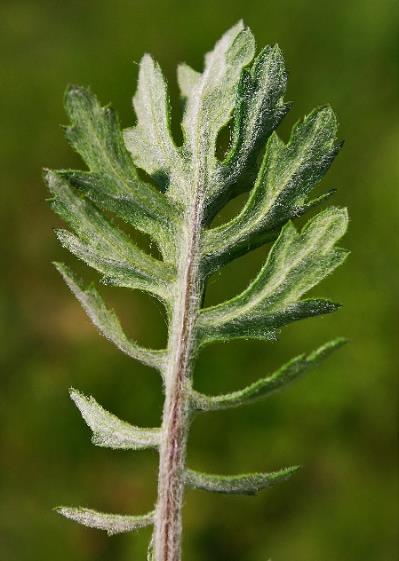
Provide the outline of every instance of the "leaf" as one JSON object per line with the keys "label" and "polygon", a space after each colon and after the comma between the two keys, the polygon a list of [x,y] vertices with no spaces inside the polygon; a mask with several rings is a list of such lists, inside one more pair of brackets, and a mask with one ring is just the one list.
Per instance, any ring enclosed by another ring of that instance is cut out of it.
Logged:
{"label": "leaf", "polygon": [[[269,140],[257,180],[243,209],[236,217],[219,227],[207,230],[204,237],[203,250],[208,267],[212,271],[235,257],[247,252],[273,237],[274,233],[289,219],[299,216],[314,206],[316,200],[309,204],[306,200],[308,194],[322,178],[331,164],[340,146],[335,144],[337,126],[336,117],[329,106],[314,111],[294,126],[289,143],[285,145],[274,132]],[[316,203],[322,202],[323,198]]]}
{"label": "leaf", "polygon": [[76,279],[72,272],[68,267],[61,263],[54,263],[57,269],[64,279],[69,288],[79,301],[89,318],[101,334],[127,355],[149,366],[162,370],[165,362],[165,351],[156,351],[147,349],[128,339],[122,328],[118,319],[114,312],[108,309],[105,304],[100,295],[93,285],[84,288],[82,283]]}
{"label": "leaf", "polygon": [[[191,87],[186,89],[187,105],[183,120],[183,128],[187,141],[192,148],[191,154],[197,153],[197,136],[201,128],[202,135],[208,134],[209,147],[213,151],[213,146],[218,132],[229,120],[234,107],[236,89],[242,70],[253,58],[255,46],[254,37],[248,28],[240,21],[225,33],[221,39],[217,42],[213,50],[205,55],[205,65],[203,73],[197,73],[194,80],[191,71]],[[185,67],[185,74],[187,77],[187,67]]]}
{"label": "leaf", "polygon": [[[234,121],[231,146],[225,159],[217,169],[218,182],[221,186],[208,201],[208,207],[216,207],[211,211],[212,216],[220,206],[220,199],[225,197],[226,188],[230,190],[227,194],[227,200],[237,193],[237,186],[231,190],[231,184],[238,179],[244,171],[248,171],[248,167],[256,167],[256,159],[259,149],[271,133],[278,125],[288,111],[290,104],[284,103],[283,98],[286,89],[287,77],[283,57],[278,45],[265,47],[255,59],[251,67],[244,69],[241,75],[236,94]],[[248,190],[249,182],[248,180],[243,190]],[[238,191],[242,190],[238,185]]]}
{"label": "leaf", "polygon": [[271,375],[261,379],[250,385],[240,390],[223,395],[211,396],[207,396],[198,392],[194,391],[192,397],[192,405],[195,410],[207,411],[218,410],[249,404],[254,401],[267,397],[272,393],[284,387],[297,379],[310,369],[314,367],[348,341],[343,338],[338,338],[323,345],[308,355],[302,354],[292,359]]}
{"label": "leaf", "polygon": [[66,135],[74,148],[88,165],[90,172],[68,171],[58,172],[72,184],[97,204],[108,210],[122,214],[122,218],[130,223],[136,228],[154,237],[162,253],[167,256],[163,243],[171,231],[176,215],[174,207],[153,187],[139,178],[130,155],[125,147],[117,116],[111,107],[101,107],[97,99],[89,90],[76,86],[71,86],[67,90],[65,97],[65,107],[73,125],[66,128]]}
{"label": "leaf", "polygon": [[65,129],[66,136],[73,147],[81,156],[91,171],[108,175],[120,180],[115,184],[109,184],[116,192],[121,190],[128,192],[129,188],[125,181],[127,179],[138,179],[137,173],[132,161],[124,145],[117,116],[111,107],[101,107],[97,99],[89,90],[79,86],[71,85],[65,93],[65,107],[72,124]]}
{"label": "leaf", "polygon": [[[160,429],[135,427],[115,417],[90,397],[71,389],[71,396],[92,431],[94,444],[120,449],[159,448],[160,478],[156,511],[138,517],[103,514],[89,509],[60,507],[59,512],[86,525],[107,530],[111,535],[154,523],[153,539],[148,548],[147,559],[180,559],[181,514],[184,484],[196,488],[227,494],[253,494],[294,474],[296,466],[269,473],[255,473],[230,476],[205,474],[185,469],[185,452],[190,420],[195,411],[217,410],[252,402],[288,385],[344,343],[338,338],[307,354],[297,356],[270,375],[238,391],[209,397],[191,389],[195,361],[202,346],[215,341],[228,341],[239,338],[276,339],[282,327],[294,321],[334,311],[340,306],[324,298],[305,298],[306,294],[343,262],[348,252],[335,246],[345,232],[348,220],[346,209],[330,208],[314,217],[298,232],[291,221],[325,202],[334,190],[315,196],[310,193],[326,173],[340,147],[336,142],[336,117],[329,107],[318,108],[294,126],[289,142],[285,144],[274,132],[291,105],[284,101],[287,78],[283,57],[278,45],[264,47],[256,57],[254,36],[240,21],[222,36],[206,57],[202,73],[185,64],[178,66],[178,81],[183,105],[182,144],[177,147],[171,132],[171,114],[166,81],[158,64],[148,54],[141,59],[137,91],[132,99],[137,123],[122,133],[115,112],[109,107],[103,107],[88,90],[74,86],[66,93],[66,106],[71,122],[65,134],[89,167],[86,171],[68,170],[47,173],[54,209],[69,225],[71,231],[61,230],[57,234],[63,246],[102,274],[102,283],[147,291],[165,305],[168,322],[168,339],[165,351],[146,350],[126,336],[114,312],[108,309],[94,286],[84,287],[62,264],[56,266],[98,330],[125,353],[162,372],[166,396]],[[210,308],[202,308],[209,276],[233,259],[266,243],[272,244],[263,266],[247,288],[235,297]],[[110,215],[150,237],[157,245],[162,259],[156,259],[140,249]],[[248,190],[250,194],[240,213],[219,227],[211,227],[212,219],[231,199]],[[225,134],[230,132],[230,142],[224,154]]]}
{"label": "leaf", "polygon": [[188,486],[195,488],[217,493],[247,495],[254,495],[268,487],[280,482],[286,480],[298,470],[300,466],[292,466],[294,467],[285,468],[278,471],[269,473],[262,473],[242,474],[234,476],[226,476],[207,474],[190,470],[186,470],[185,475],[185,481]]}
{"label": "leaf", "polygon": [[184,137],[184,151],[191,163],[193,186],[200,180],[202,185],[207,185],[207,178],[211,177],[217,165],[215,152],[218,133],[229,122],[234,107],[236,92],[242,69],[251,61],[254,55],[255,45],[253,36],[249,29],[244,27],[243,23],[239,22],[224,34],[216,44],[213,50],[206,55],[204,71],[200,74],[194,72],[186,66],[180,67],[179,74],[179,83],[186,101],[182,125]]}
{"label": "leaf", "polygon": [[186,180],[186,173],[183,160],[178,149],[174,144],[170,130],[170,110],[166,84],[160,68],[150,55],[146,54],[141,60],[138,81],[138,88],[133,100],[133,104],[137,118],[137,126],[124,130],[124,137],[126,145],[136,165],[151,175],[160,177],[167,176],[168,182],[183,184]]}
{"label": "leaf", "polygon": [[85,526],[106,531],[109,536],[121,533],[124,533],[139,529],[153,524],[154,512],[151,512],[144,515],[135,516],[111,514],[107,514],[82,507],[69,507],[61,506],[54,509],[60,514],[67,518],[79,523]]}
{"label": "leaf", "polygon": [[308,223],[299,234],[291,222],[287,223],[272,248],[264,265],[258,275],[245,291],[229,301],[203,310],[200,317],[202,343],[218,340],[227,340],[237,338],[257,338],[274,339],[282,326],[296,320],[334,311],[338,306],[325,300],[299,300],[301,296],[307,292],[322,280],[344,261],[347,255],[346,251],[333,246],[345,233],[348,221],[346,209],[331,208],[320,213]]}
{"label": "leaf", "polygon": [[70,392],[71,398],[81,413],[83,418],[93,432],[92,443],[98,446],[119,449],[129,449],[136,450],[154,447],[158,447],[160,439],[160,433],[159,429],[149,428],[142,428],[131,425],[110,413],[98,404],[92,396],[88,397],[71,387]]}
{"label": "leaf", "polygon": [[92,267],[103,274],[108,283],[149,291],[162,299],[166,298],[167,286],[174,278],[172,267],[148,255],[135,246],[128,236],[104,217],[96,207],[89,201],[77,196],[65,180],[55,173],[48,171],[46,177],[49,188],[54,197],[51,202],[52,208],[75,230],[76,236],[64,230],[57,231],[57,235],[63,246]]}
{"label": "leaf", "polygon": [[116,193],[110,192],[108,182],[109,178],[103,175],[72,170],[58,172],[58,174],[80,193],[91,200],[101,209],[112,212],[137,229],[150,235],[157,245],[165,262],[175,262],[175,246],[172,242],[178,223],[178,219],[176,209],[168,204],[161,204],[168,200],[159,194],[160,201],[148,201],[146,191],[139,189],[140,196],[134,190],[130,193]]}

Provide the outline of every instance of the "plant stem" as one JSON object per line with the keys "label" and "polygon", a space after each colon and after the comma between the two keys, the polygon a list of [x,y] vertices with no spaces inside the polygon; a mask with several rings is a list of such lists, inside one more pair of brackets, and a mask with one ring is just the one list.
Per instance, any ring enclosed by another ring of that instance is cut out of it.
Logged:
{"label": "plant stem", "polygon": [[163,414],[158,491],[158,498],[154,524],[154,561],[181,561],[181,515],[184,491],[184,476],[187,438],[190,419],[189,402],[189,395],[191,384],[192,365],[196,350],[196,322],[200,306],[203,289],[199,268],[199,241],[203,211],[202,198],[197,195],[193,203],[187,211],[183,225],[181,250],[179,257],[178,274],[176,286],[175,303],[171,320],[168,345],[168,362],[165,374],[165,401]]}

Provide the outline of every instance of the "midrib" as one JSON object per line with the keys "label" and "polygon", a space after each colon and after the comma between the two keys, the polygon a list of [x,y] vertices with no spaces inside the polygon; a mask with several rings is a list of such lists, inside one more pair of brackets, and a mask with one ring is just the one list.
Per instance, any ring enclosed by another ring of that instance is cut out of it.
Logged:
{"label": "midrib", "polygon": [[166,393],[162,427],[160,455],[159,490],[155,532],[155,561],[180,561],[181,513],[184,485],[184,475],[186,442],[189,422],[187,408],[189,396],[186,391],[191,375],[191,363],[195,342],[195,331],[200,303],[199,256],[199,244],[203,199],[203,194],[198,188],[194,203],[188,211],[185,223],[184,244],[180,257],[181,263],[175,294],[177,299],[172,319],[169,340],[169,359],[165,374]]}

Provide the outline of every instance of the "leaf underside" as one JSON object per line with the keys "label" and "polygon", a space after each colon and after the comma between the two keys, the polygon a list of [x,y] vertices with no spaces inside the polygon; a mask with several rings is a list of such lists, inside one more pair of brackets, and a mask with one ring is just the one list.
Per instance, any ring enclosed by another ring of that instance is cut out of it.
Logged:
{"label": "leaf underside", "polygon": [[165,359],[165,352],[146,349],[129,339],[124,332],[115,313],[107,308],[102,298],[94,286],[84,287],[83,283],[79,281],[68,267],[61,263],[54,263],[57,269],[64,279],[69,288],[79,301],[92,322],[101,334],[115,345],[120,350],[132,358],[140,361],[147,365],[155,368],[162,369]]}
{"label": "leaf underside", "polygon": [[272,374],[255,382],[241,390],[222,395],[214,396],[207,396],[198,392],[194,391],[192,397],[192,404],[194,409],[201,411],[219,410],[248,404],[267,397],[271,394],[283,388],[305,374],[309,369],[313,368],[348,341],[343,338],[338,338],[323,345],[307,355],[303,354],[292,359]]}
{"label": "leaf underside", "polygon": [[278,238],[272,247],[265,263],[258,275],[242,293],[230,300],[202,311],[200,320],[202,343],[239,338],[275,339],[282,326],[297,320],[334,311],[337,305],[327,300],[314,299],[300,300],[302,296],[322,280],[344,261],[348,252],[333,246],[346,232],[347,220],[347,210],[332,207],[320,213],[307,224],[300,233],[296,229],[290,221],[282,229]]}
{"label": "leaf underside", "polygon": [[160,440],[160,429],[144,428],[137,427],[121,420],[107,411],[96,402],[93,397],[87,397],[80,392],[72,388],[70,391],[71,398],[80,411],[83,418],[93,432],[92,443],[98,446],[119,449],[129,449],[136,450],[145,448],[158,447]]}
{"label": "leaf underside", "polygon": [[106,531],[109,536],[128,532],[148,526],[153,523],[154,512],[143,515],[137,516],[110,514],[103,513],[82,507],[68,507],[62,506],[55,508],[57,512],[65,517],[75,521],[85,526]]}
{"label": "leaf underside", "polygon": [[[137,123],[122,132],[116,112],[109,106],[103,107],[88,89],[70,85],[64,98],[70,125],[65,128],[66,137],[86,165],[86,170],[44,171],[51,194],[50,206],[70,227],[55,232],[62,245],[98,273],[103,284],[144,291],[163,302],[169,320],[181,289],[177,278],[183,244],[188,235],[184,219],[194,201],[202,206],[198,236],[198,283],[203,283],[227,263],[260,246],[270,245],[259,273],[240,294],[218,305],[201,309],[195,321],[195,351],[209,343],[239,339],[276,340],[283,327],[293,322],[336,311],[339,305],[324,298],[303,298],[344,261],[348,252],[336,246],[348,227],[347,210],[331,206],[313,216],[300,231],[293,222],[326,202],[335,190],[312,196],[339,151],[336,116],[329,106],[317,108],[294,125],[288,143],[282,142],[275,130],[291,106],[284,99],[288,79],[283,57],[278,45],[264,47],[257,55],[253,33],[240,21],[223,35],[205,59],[202,73],[183,63],[178,68],[178,82],[184,107],[182,123],[183,145],[176,145],[171,132],[171,114],[167,82],[158,63],[147,53],[140,62],[137,90],[132,100]],[[54,264],[98,331],[126,355],[159,370],[165,382],[168,350],[145,349],[126,335],[115,313],[109,309],[95,286],[79,281],[67,265]],[[242,389],[225,395],[207,396],[190,389],[190,412],[216,410],[243,405],[265,397],[293,382],[346,342],[341,338],[332,340],[309,354],[298,355],[273,373]],[[71,396],[93,434],[93,444],[118,449],[159,448],[162,429],[135,427],[108,412],[92,398],[72,389]],[[253,494],[291,476],[298,468],[292,467],[273,472],[222,476],[185,470],[185,485],[217,493]],[[105,530],[109,535],[152,525],[154,512],[139,516],[106,515],[87,508],[58,507],[59,513],[84,525]],[[248,190],[248,199],[236,216],[220,226],[212,227],[213,217],[233,198]],[[159,250],[159,259],[138,247],[128,230],[143,232]],[[231,140],[224,154],[220,156],[220,133],[228,126]],[[153,559],[151,544],[147,559]]]}
{"label": "leaf underside", "polygon": [[200,489],[212,492],[226,494],[253,495],[275,484],[286,480],[294,474],[299,468],[299,466],[292,466],[294,467],[284,468],[276,472],[266,473],[241,474],[234,476],[224,476],[211,474],[207,474],[191,470],[187,470],[185,474],[185,481],[187,485],[193,488]]}

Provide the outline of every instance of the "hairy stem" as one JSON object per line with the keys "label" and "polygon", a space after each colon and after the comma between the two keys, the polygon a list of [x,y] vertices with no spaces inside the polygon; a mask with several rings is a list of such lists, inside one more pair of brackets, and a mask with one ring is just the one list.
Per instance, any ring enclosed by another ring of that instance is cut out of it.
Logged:
{"label": "hairy stem", "polygon": [[179,273],[176,285],[175,304],[171,321],[168,348],[168,362],[165,374],[165,401],[163,415],[159,475],[158,498],[155,518],[154,539],[154,561],[181,561],[181,514],[184,491],[184,477],[186,446],[189,422],[189,394],[191,386],[192,365],[196,349],[196,321],[200,305],[203,288],[199,272],[199,241],[202,217],[202,198],[197,196],[186,214],[183,226],[181,251],[179,258]]}

